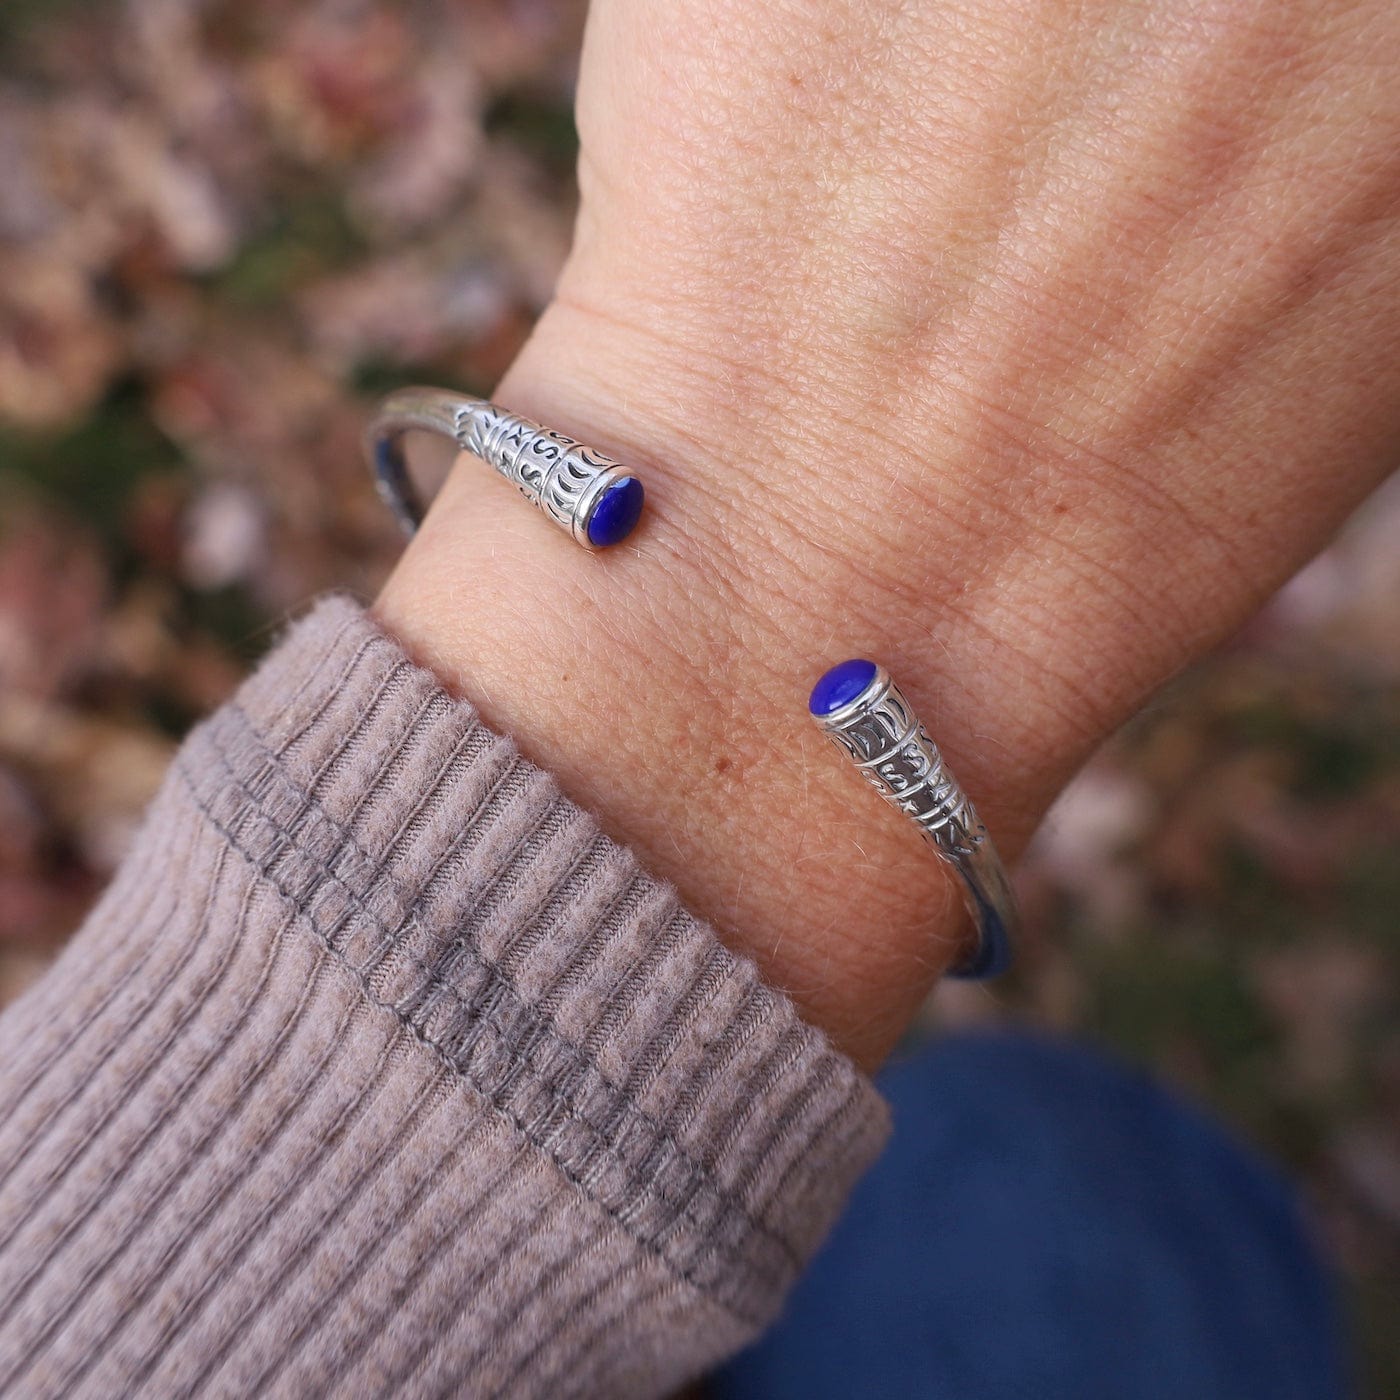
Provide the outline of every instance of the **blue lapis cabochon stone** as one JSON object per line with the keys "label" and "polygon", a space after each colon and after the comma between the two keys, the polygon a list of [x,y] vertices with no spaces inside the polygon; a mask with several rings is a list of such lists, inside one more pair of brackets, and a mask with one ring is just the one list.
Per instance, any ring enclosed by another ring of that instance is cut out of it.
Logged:
{"label": "blue lapis cabochon stone", "polygon": [[841,709],[859,697],[872,683],[877,673],[876,663],[865,659],[855,658],[842,662],[828,670],[815,684],[809,700],[809,709],[814,716],[824,717]]}
{"label": "blue lapis cabochon stone", "polygon": [[587,534],[590,545],[600,548],[615,545],[628,537],[639,520],[643,506],[645,493],[641,481],[634,477],[626,477],[609,486],[597,500],[587,524]]}

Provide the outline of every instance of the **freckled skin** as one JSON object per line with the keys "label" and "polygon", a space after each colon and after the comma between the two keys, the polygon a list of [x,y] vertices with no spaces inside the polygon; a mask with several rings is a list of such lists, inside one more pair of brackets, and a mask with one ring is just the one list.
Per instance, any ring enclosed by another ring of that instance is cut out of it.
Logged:
{"label": "freckled skin", "polygon": [[880,1059],[963,936],[957,896],[916,837],[827,752],[803,711],[814,678],[842,656],[876,655],[898,674],[1004,851],[1016,852],[1072,770],[1166,678],[1229,632],[1317,548],[1390,466],[1400,434],[1400,10],[1390,4],[1306,0],[1125,0],[1087,8],[1058,0],[909,5],[886,0],[670,0],[661,24],[651,0],[594,0],[579,91],[582,214],[557,299],[497,393],[501,401],[635,464],[648,488],[647,514],[632,539],[595,557],[570,549],[498,484],[458,471],[379,602],[382,615],[663,876],[864,1063]]}

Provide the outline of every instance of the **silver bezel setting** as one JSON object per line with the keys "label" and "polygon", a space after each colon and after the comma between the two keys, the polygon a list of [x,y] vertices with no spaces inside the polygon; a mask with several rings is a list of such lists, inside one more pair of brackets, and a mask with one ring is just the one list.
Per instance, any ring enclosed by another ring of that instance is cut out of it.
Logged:
{"label": "silver bezel setting", "polygon": [[614,485],[636,475],[631,471],[617,463],[600,471],[579,499],[575,507],[571,528],[574,539],[584,547],[594,551],[612,546],[597,546],[589,539],[588,531],[595,510],[603,495]]}

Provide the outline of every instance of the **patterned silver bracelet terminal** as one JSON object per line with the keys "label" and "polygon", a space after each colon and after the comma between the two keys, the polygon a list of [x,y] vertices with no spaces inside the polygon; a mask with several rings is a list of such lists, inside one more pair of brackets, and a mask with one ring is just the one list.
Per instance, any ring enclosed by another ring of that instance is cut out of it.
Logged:
{"label": "patterned silver bracelet terminal", "polygon": [[620,543],[630,535],[641,514],[644,498],[642,482],[628,469],[605,454],[487,401],[432,388],[411,388],[394,393],[382,402],[365,432],[365,448],[381,495],[409,535],[415,532],[426,510],[413,485],[403,451],[403,436],[411,430],[424,430],[449,437],[461,448],[491,465],[552,521],[585,547],[596,550]]}
{"label": "patterned silver bracelet terminal", "polygon": [[979,934],[971,956],[949,970],[952,976],[981,979],[998,975],[1010,966],[1017,911],[1004,866],[966,794],[948,770],[940,752],[885,668],[867,660],[852,658],[824,673],[812,692],[808,708],[817,723],[887,801],[908,815],[942,859],[950,863],[961,880],[966,903]]}

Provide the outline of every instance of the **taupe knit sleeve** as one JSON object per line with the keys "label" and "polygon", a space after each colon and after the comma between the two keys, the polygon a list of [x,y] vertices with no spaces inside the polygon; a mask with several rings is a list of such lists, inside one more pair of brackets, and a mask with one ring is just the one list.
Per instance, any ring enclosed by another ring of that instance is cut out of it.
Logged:
{"label": "taupe knit sleeve", "polygon": [[49,975],[0,1019],[0,1393],[30,1396],[379,1395],[633,1396],[663,1394],[734,1350],[767,1322],[885,1136],[885,1112],[868,1082],[584,814],[346,600],[330,600],[297,626],[236,698],[189,738],[115,883]]}

